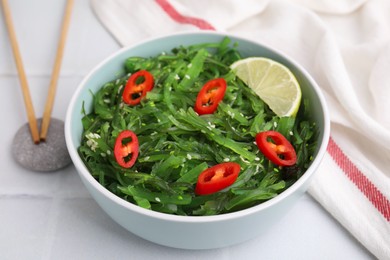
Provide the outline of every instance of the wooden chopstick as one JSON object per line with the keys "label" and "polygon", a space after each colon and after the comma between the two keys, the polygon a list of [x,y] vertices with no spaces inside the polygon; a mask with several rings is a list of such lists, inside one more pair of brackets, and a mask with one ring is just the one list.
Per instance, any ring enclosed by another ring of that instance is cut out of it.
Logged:
{"label": "wooden chopstick", "polygon": [[54,102],[58,79],[62,61],[65,45],[66,38],[69,27],[72,9],[75,0],[68,0],[66,6],[62,27],[61,33],[58,46],[55,62],[53,69],[47,98],[44,112],[41,127],[40,140],[45,141],[50,124],[51,115]]}
{"label": "wooden chopstick", "polygon": [[40,140],[38,127],[36,118],[32,102],[28,84],[21,56],[19,49],[15,32],[12,20],[10,9],[7,0],[2,0],[3,11],[5,20],[12,48],[15,61],[22,90],[25,106],[29,123],[30,130],[31,132],[32,138],[35,144],[39,144]]}

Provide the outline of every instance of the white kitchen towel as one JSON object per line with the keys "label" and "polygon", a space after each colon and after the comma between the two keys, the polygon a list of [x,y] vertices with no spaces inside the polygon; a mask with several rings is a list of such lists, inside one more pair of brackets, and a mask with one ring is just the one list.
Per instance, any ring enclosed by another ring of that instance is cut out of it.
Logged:
{"label": "white kitchen towel", "polygon": [[193,30],[212,30],[225,31],[249,38],[271,46],[290,56],[308,70],[321,87],[329,106],[332,126],[331,137],[326,155],[309,189],[309,193],[355,237],[379,259],[390,259],[390,251],[390,143],[390,15],[390,0],[342,0],[338,1],[324,0],[248,0],[244,1],[232,0],[187,0],[183,1],[171,0],[91,0],[92,7],[103,24],[124,47],[144,39],[173,32]]}

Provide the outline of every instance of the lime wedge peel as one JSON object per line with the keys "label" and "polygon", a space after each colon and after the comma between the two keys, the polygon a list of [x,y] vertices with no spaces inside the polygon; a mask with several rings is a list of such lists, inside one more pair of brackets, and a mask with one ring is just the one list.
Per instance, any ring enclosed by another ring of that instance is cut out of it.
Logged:
{"label": "lime wedge peel", "polygon": [[238,61],[232,64],[230,67],[240,79],[250,87],[270,108],[277,116],[291,116],[295,117],[299,109],[302,94],[299,84],[292,72],[284,65],[271,59],[260,57],[250,57]]}

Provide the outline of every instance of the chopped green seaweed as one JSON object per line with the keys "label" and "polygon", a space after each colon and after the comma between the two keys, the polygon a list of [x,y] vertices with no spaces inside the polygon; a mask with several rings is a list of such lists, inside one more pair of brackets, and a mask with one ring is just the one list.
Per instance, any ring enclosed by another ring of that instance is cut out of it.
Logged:
{"label": "chopped green seaweed", "polygon": [[[247,208],[273,198],[293,184],[309,166],[316,148],[316,138],[318,130],[308,115],[308,101],[304,98],[296,118],[276,116],[260,98],[229,70],[229,65],[242,58],[240,54],[227,38],[220,43],[211,43],[177,47],[169,53],[164,53],[155,57],[130,57],[125,62],[126,75],[107,83],[94,95],[93,110],[87,115],[83,109],[84,117],[82,121],[84,128],[79,154],[92,175],[106,188],[120,197],[141,207],[165,213],[194,216],[223,214]],[[257,133],[266,130],[275,130],[281,132],[295,147],[298,159],[297,164],[291,167],[277,167],[267,160],[261,153],[254,142],[254,138]],[[235,162],[241,165],[240,175],[233,185],[219,192],[204,196],[195,195],[194,190],[198,175],[206,168],[227,161]],[[193,109],[197,94],[203,85],[212,78],[224,77],[228,85],[225,96],[214,114],[199,116]],[[141,69],[148,70],[155,77],[155,87],[138,106],[131,107],[122,103],[122,93],[129,75]],[[130,129],[137,134],[139,141],[139,156],[134,166],[129,169],[122,168],[116,162],[112,152],[116,137],[124,129]]]}

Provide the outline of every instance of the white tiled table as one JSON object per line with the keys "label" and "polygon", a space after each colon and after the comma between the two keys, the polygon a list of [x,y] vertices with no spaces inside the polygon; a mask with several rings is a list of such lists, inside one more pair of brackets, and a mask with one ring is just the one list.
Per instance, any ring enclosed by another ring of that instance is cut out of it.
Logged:
{"label": "white tiled table", "polygon": [[[178,250],[157,245],[144,240],[126,231],[107,216],[89,195],[80,180],[73,165],[54,173],[40,173],[28,171],[17,164],[11,156],[11,144],[15,133],[27,120],[25,113],[20,87],[3,19],[0,19],[0,117],[1,121],[0,136],[0,259],[239,259],[372,259],[371,255],[320,206],[309,195],[305,195],[293,209],[277,226],[253,240],[239,245],[221,249],[200,251]],[[38,0],[34,1],[18,0],[10,0],[10,5],[37,116],[42,115],[54,59],[65,1]],[[92,12],[88,0],[77,0],[75,5],[53,112],[54,117],[64,120],[68,103],[82,77],[97,63],[120,47],[101,25]]]}

